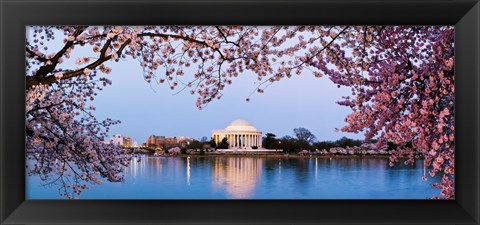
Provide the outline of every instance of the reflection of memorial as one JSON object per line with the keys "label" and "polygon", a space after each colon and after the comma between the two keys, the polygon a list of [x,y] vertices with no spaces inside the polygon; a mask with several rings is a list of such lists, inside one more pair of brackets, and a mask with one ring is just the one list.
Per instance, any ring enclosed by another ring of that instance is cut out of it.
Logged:
{"label": "reflection of memorial", "polygon": [[248,198],[252,195],[256,185],[261,175],[262,165],[262,159],[254,158],[215,158],[212,168],[212,180],[214,187],[226,188],[224,189],[229,195],[230,198]]}

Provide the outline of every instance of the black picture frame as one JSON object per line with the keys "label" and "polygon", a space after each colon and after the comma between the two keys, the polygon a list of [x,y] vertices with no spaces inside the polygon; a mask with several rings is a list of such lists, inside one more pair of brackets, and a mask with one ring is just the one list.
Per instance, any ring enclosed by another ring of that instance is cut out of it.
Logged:
{"label": "black picture frame", "polygon": [[[322,1],[306,0],[176,0],[100,0],[94,1],[62,0],[0,0],[0,74],[0,185],[0,224],[205,224],[384,224],[480,224],[479,211],[479,184],[480,74],[480,4],[478,0],[388,0],[384,1],[368,0],[326,0]],[[76,25],[86,24],[116,25],[192,25],[271,25],[275,24],[290,25],[361,25],[372,24],[395,25],[455,25],[456,43],[456,91],[455,96],[456,110],[456,200],[450,200],[244,200],[80,200],[74,201],[52,200],[25,200],[25,157],[24,153],[25,135],[24,126],[25,88],[25,25],[48,25],[53,24]]]}

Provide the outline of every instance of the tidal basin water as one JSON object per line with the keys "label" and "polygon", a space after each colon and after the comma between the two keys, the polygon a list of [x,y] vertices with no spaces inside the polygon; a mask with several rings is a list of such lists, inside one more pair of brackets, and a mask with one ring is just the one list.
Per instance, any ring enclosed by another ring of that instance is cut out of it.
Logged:
{"label": "tidal basin water", "polygon": [[[139,163],[135,159],[125,172],[126,179],[124,183],[112,183],[106,182],[100,185],[92,186],[90,190],[85,190],[78,198],[83,199],[427,199],[439,194],[439,190],[431,187],[432,183],[440,181],[441,176],[431,177],[426,181],[421,180],[424,173],[423,161],[419,160],[413,165],[407,165],[400,164],[393,167],[388,166],[388,159],[376,158],[327,159],[319,158],[298,158],[216,157],[159,157],[143,156]],[[39,178],[27,176],[26,199],[63,199],[58,195],[57,186],[49,187],[42,186]]]}

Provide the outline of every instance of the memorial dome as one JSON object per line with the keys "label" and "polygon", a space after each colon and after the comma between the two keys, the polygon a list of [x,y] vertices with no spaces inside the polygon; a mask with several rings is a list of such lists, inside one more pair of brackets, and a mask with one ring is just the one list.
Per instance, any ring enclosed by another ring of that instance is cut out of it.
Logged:
{"label": "memorial dome", "polygon": [[239,119],[237,120],[235,120],[228,125],[225,130],[232,131],[257,131],[255,127],[252,124],[245,120]]}

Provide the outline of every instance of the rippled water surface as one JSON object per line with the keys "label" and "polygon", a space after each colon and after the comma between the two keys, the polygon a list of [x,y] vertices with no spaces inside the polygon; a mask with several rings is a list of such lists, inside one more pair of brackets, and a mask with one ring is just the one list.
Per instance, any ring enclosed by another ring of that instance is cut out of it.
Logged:
{"label": "rippled water surface", "polygon": [[[426,182],[421,179],[424,173],[423,161],[416,161],[414,165],[397,165],[393,168],[388,166],[388,159],[368,158],[336,159],[306,158],[264,158],[206,157],[202,158],[192,157],[152,157],[144,156],[140,162],[134,161],[126,171],[126,181],[122,183],[112,183],[106,182],[83,192],[79,199],[426,199],[438,194],[440,190],[432,188],[429,184],[439,181],[439,177],[429,178]],[[57,191],[57,187],[43,187],[38,177],[27,177],[27,199],[51,199],[60,198]]]}

